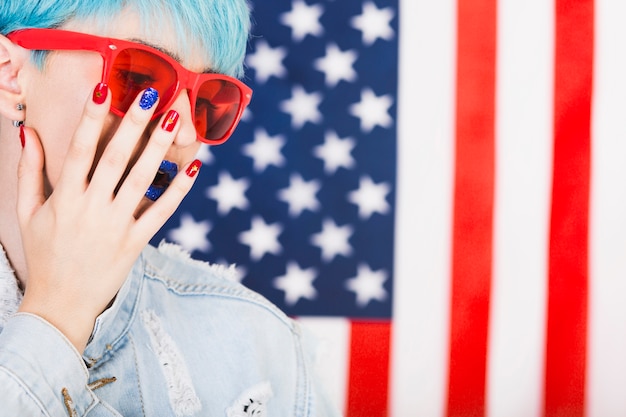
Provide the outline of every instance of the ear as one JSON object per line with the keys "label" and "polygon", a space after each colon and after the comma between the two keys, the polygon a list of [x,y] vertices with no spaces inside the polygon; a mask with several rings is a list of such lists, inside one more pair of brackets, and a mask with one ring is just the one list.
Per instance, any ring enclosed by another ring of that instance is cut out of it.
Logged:
{"label": "ear", "polygon": [[0,34],[0,113],[6,117],[13,120],[22,120],[24,117],[24,113],[16,108],[18,103],[23,103],[24,96],[18,78],[18,76],[23,67],[24,63],[28,58],[29,53],[24,49],[12,43],[9,39]]}

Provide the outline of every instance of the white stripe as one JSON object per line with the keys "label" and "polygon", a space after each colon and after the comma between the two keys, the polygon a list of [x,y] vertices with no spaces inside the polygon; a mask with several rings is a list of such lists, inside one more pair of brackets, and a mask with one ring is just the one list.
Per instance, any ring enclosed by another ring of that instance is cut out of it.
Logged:
{"label": "white stripe", "polygon": [[448,335],[449,329],[450,249],[454,161],[454,118],[456,42],[456,2],[452,0],[400,0],[400,62],[398,120],[399,133],[397,206],[391,382],[391,417],[441,416],[445,409],[447,389]]}
{"label": "white stripe", "polygon": [[326,389],[327,394],[340,410],[345,410],[348,379],[350,344],[350,324],[349,320],[337,318],[309,317],[302,317],[297,320],[307,332],[308,330],[318,342],[318,350],[316,357],[315,369],[319,376],[321,383],[321,387]]}
{"label": "white stripe", "polygon": [[626,188],[626,105],[626,2],[614,0],[596,0],[595,37],[594,93],[592,120],[592,165],[590,239],[590,290],[587,377],[587,415],[592,417],[626,416],[626,402],[623,397],[626,390]]}
{"label": "white stripe", "polygon": [[543,360],[545,348],[546,292],[546,279],[551,192],[553,127],[554,3],[544,0],[502,0],[498,2],[497,73],[496,96],[496,180],[494,214],[494,257],[487,372],[487,416],[525,417],[541,415],[543,400]]}

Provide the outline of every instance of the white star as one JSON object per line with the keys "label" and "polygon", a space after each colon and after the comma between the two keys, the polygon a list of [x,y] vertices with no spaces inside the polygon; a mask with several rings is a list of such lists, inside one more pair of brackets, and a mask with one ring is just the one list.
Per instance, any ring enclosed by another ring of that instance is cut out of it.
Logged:
{"label": "white star", "polygon": [[387,298],[387,293],[383,286],[384,283],[387,279],[387,274],[384,270],[372,271],[370,267],[364,264],[359,264],[358,269],[357,276],[346,281],[346,288],[356,294],[356,302],[359,307],[365,307],[371,300],[385,301]]}
{"label": "white star", "polygon": [[282,247],[278,241],[278,237],[282,231],[282,227],[277,223],[270,225],[264,222],[265,221],[256,215],[252,220],[251,228],[247,231],[240,233],[239,238],[240,242],[249,246],[250,248],[250,256],[252,260],[257,261],[261,259],[267,252],[278,256],[282,251]]}
{"label": "white star", "polygon": [[294,262],[289,262],[287,265],[287,270],[285,275],[278,277],[274,279],[274,287],[285,292],[285,303],[291,306],[296,304],[300,298],[305,298],[311,300],[315,299],[317,296],[317,292],[312,283],[316,277],[316,271],[314,268],[302,269]]}
{"label": "white star", "polygon": [[242,113],[241,121],[250,122],[251,122],[253,118],[253,114],[249,107],[246,107],[244,110],[243,115]]}
{"label": "white star", "polygon": [[322,116],[318,108],[318,107],[322,100],[322,94],[314,92],[309,94],[299,85],[295,85],[292,89],[292,95],[291,99],[280,102],[280,108],[282,111],[291,115],[293,128],[299,128],[303,126],[305,122],[319,123],[322,119]]}
{"label": "white star", "polygon": [[352,252],[352,248],[348,242],[349,239],[353,232],[352,228],[348,225],[339,227],[330,218],[323,221],[322,232],[315,234],[310,238],[313,245],[320,247],[322,252],[321,257],[325,262],[329,262],[337,255],[349,256]]}
{"label": "white star", "polygon": [[371,89],[367,88],[361,91],[361,101],[350,106],[350,113],[354,116],[360,118],[361,122],[361,130],[366,133],[370,132],[376,125],[386,128],[390,127],[393,122],[391,116],[387,113],[393,102],[391,97],[387,95],[378,97]]}
{"label": "white star", "polygon": [[375,184],[369,177],[361,177],[360,182],[359,189],[348,194],[348,200],[358,206],[359,210],[359,217],[363,219],[368,219],[375,212],[382,214],[389,213],[390,207],[385,198],[390,190],[390,185],[386,183]]}
{"label": "white star", "polygon": [[265,83],[271,75],[280,78],[285,77],[286,70],[282,62],[287,54],[286,48],[282,47],[271,48],[265,40],[258,40],[255,45],[255,52],[248,55],[246,59],[246,64],[255,70],[255,77],[257,82],[261,84]]}
{"label": "white star", "polygon": [[210,164],[214,162],[214,158],[209,146],[202,144],[196,154],[196,158],[200,160],[203,164]]}
{"label": "white star", "polygon": [[340,139],[334,131],[330,131],[325,134],[325,141],[323,145],[319,145],[313,149],[313,154],[324,161],[324,169],[327,174],[334,174],[339,167],[349,169],[355,165],[355,162],[351,155],[351,151],[355,146],[355,141],[351,138]]}
{"label": "white star", "polygon": [[196,222],[191,215],[187,213],[183,213],[180,217],[180,227],[172,229],[168,232],[168,237],[179,244],[190,253],[194,251],[208,252],[210,248],[210,244],[208,240],[207,236],[211,229],[211,223],[208,221],[204,221]]}
{"label": "white star", "polygon": [[314,67],[325,74],[326,86],[333,87],[342,79],[349,82],[356,81],[357,75],[352,65],[353,65],[357,58],[357,53],[354,51],[347,51],[343,52],[338,48],[336,44],[329,44],[326,49],[326,54],[325,56],[314,61]]}
{"label": "white star", "polygon": [[260,128],[255,130],[254,137],[254,142],[247,144],[242,147],[242,153],[252,158],[254,162],[254,170],[257,172],[262,172],[271,164],[279,167],[284,165],[285,161],[280,149],[285,145],[285,140],[282,135],[270,136],[264,129]]}
{"label": "white star", "polygon": [[217,210],[219,214],[224,215],[228,214],[234,207],[243,210],[248,209],[249,203],[244,194],[249,186],[249,182],[247,179],[243,178],[236,180],[227,172],[220,172],[217,185],[207,189],[206,196],[217,201]]}
{"label": "white star", "polygon": [[280,16],[280,22],[287,26],[291,27],[292,31],[292,38],[295,42],[299,42],[308,34],[320,37],[324,33],[323,26],[320,24],[319,19],[324,11],[323,7],[320,5],[307,5],[303,0],[295,0],[292,4],[292,11],[284,13]]}
{"label": "white star", "polygon": [[351,22],[353,27],[361,31],[363,43],[368,46],[372,44],[379,38],[386,40],[391,40],[394,36],[394,32],[390,25],[390,23],[394,16],[394,12],[392,8],[378,9],[372,1],[364,3],[362,14],[352,18]]}
{"label": "white star", "polygon": [[291,217],[296,217],[301,214],[303,210],[308,209],[311,211],[317,211],[320,205],[318,200],[316,199],[315,194],[319,191],[320,187],[319,181],[313,180],[306,182],[303,179],[299,174],[293,174],[290,179],[290,183],[289,187],[278,191],[278,198],[289,205],[289,213]]}

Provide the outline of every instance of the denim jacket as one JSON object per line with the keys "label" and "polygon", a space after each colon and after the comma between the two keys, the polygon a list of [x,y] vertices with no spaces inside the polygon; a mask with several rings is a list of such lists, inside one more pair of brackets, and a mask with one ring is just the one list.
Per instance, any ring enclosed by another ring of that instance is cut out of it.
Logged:
{"label": "denim jacket", "polygon": [[175,245],[161,244],[158,249],[148,246],[137,261],[111,307],[98,317],[91,338],[82,356],[56,328],[37,316],[23,313],[13,314],[0,325],[0,416],[159,416],[290,417],[337,416],[314,376],[309,344],[297,324],[265,299],[230,278],[235,270],[192,260]]}

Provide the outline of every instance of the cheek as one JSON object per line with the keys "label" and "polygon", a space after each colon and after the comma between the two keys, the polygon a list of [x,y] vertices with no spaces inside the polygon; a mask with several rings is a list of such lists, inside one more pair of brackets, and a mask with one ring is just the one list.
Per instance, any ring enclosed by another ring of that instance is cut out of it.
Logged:
{"label": "cheek", "polygon": [[[54,53],[49,56],[44,71],[34,78],[33,82],[29,86],[26,96],[26,114],[25,124],[36,131],[42,144],[45,153],[47,182],[53,187],[57,180],[61,170],[69,144],[81,118],[86,100],[90,99],[94,86],[99,82],[102,69],[102,59],[96,54],[79,52],[77,53]],[[93,132],[97,136],[100,132]]]}

